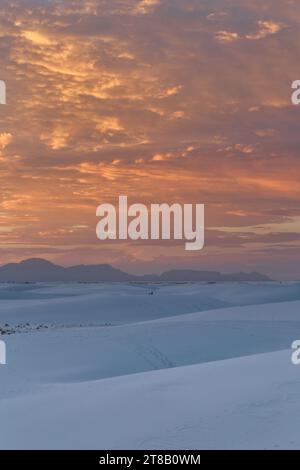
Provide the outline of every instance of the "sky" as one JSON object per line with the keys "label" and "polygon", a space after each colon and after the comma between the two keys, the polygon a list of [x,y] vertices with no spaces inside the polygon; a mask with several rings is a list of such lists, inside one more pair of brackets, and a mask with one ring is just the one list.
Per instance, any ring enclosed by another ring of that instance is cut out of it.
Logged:
{"label": "sky", "polygon": [[[108,263],[134,273],[151,273],[177,268],[208,269],[224,271],[259,271],[280,279],[300,279],[300,161],[299,157],[300,129],[300,107],[291,105],[291,83],[300,78],[300,2],[294,0],[86,0],[0,0],[0,79],[7,83],[7,106],[0,106],[0,264],[38,256],[65,265],[84,263]],[[205,248],[198,252],[186,252],[182,242],[142,241],[99,241],[96,237],[96,209],[99,204],[108,202],[116,204],[120,194],[127,194],[131,203],[205,203]]]}

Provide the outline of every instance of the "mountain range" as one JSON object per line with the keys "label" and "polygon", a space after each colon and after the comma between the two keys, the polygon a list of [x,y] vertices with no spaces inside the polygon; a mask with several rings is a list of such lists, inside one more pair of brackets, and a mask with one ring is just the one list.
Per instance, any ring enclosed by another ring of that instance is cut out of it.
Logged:
{"label": "mountain range", "polygon": [[160,275],[149,275],[139,276],[130,274],[115,268],[109,264],[79,265],[68,267],[64,267],[53,263],[43,259],[34,258],[23,261],[19,263],[12,263],[4,265],[0,267],[0,282],[103,282],[125,282],[132,281],[141,282],[145,281],[162,282],[173,281],[182,282],[187,281],[202,282],[249,281],[271,281],[272,279],[265,275],[256,272],[244,273],[223,274],[217,271],[183,270],[179,269],[165,272]]}

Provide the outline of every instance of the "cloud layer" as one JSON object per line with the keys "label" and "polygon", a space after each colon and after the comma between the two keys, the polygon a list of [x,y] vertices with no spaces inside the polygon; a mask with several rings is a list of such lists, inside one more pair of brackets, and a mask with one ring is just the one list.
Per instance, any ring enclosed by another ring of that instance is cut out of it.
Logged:
{"label": "cloud layer", "polygon": [[[299,78],[300,2],[289,0],[244,1],[240,0],[68,0],[3,0],[0,9],[0,43],[1,79],[6,80],[8,105],[0,107],[0,247],[2,262],[32,256],[42,256],[64,263],[106,261],[134,271],[159,270],[175,266],[257,270],[292,278],[299,276],[300,219],[299,146],[300,109],[291,105],[291,82]],[[100,244],[95,235],[95,208],[102,202],[116,202],[119,194],[127,194],[133,202],[197,202],[206,204],[206,248],[198,254],[189,255],[178,245],[126,243]]]}

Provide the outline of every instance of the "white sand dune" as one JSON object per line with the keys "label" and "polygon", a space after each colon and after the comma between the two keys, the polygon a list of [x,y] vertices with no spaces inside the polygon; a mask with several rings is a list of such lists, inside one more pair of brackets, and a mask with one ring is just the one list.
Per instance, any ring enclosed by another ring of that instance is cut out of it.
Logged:
{"label": "white sand dune", "polygon": [[250,305],[300,300],[300,283],[264,283],[178,284],[171,283],[166,285],[146,284],[24,284],[3,284],[0,288],[0,322],[14,324],[29,322],[33,324],[48,323],[59,325],[100,325],[108,323],[114,325],[158,319],[166,317],[235,306]]}
{"label": "white sand dune", "polygon": [[268,354],[152,372],[103,380],[68,384],[52,385],[37,393],[0,402],[1,426],[1,449],[43,449],[47,448],[66,449],[217,449],[292,449],[300,447],[300,437],[298,429],[300,416],[299,398],[300,386],[300,371],[289,363],[289,351]]}
{"label": "white sand dune", "polygon": [[187,449],[208,448],[300,448],[300,439],[297,435],[300,409],[297,403],[300,386],[300,367],[292,366],[290,346],[293,340],[300,338],[300,284],[267,284],[163,285],[69,285],[3,286],[0,290],[0,324],[7,322],[13,326],[25,321],[33,325],[46,324],[51,328],[24,332],[3,336],[7,344],[7,366],[0,366],[0,448],[79,448],[98,449],[129,448]]}

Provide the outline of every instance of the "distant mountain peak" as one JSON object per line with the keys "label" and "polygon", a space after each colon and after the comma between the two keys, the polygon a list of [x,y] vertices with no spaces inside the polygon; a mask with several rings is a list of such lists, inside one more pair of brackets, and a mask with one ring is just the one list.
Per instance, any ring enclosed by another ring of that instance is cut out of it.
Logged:
{"label": "distant mountain peak", "polygon": [[177,269],[165,272],[160,275],[153,275],[137,276],[127,273],[108,264],[77,265],[69,267],[63,267],[41,258],[31,258],[17,263],[11,263],[0,267],[0,282],[129,282],[133,281],[172,282],[245,282],[272,281],[269,277],[259,273],[254,272],[250,273],[244,273],[222,274],[217,271],[207,271],[183,269]]}
{"label": "distant mountain peak", "polygon": [[58,266],[53,263],[49,261],[42,258],[29,258],[31,259],[27,259],[20,262],[19,265],[31,266],[44,266],[42,267],[49,266]]}

